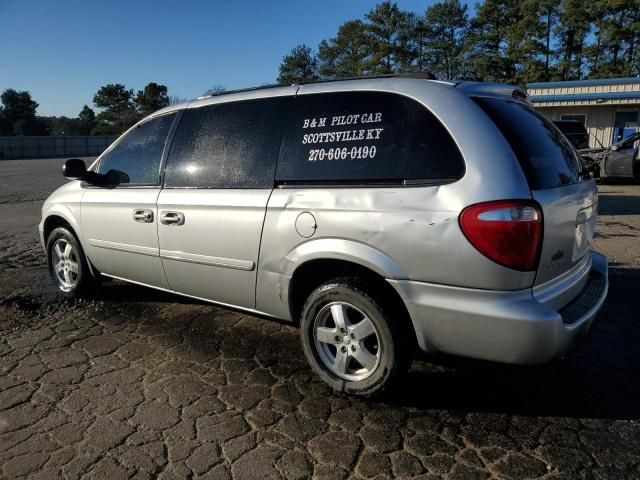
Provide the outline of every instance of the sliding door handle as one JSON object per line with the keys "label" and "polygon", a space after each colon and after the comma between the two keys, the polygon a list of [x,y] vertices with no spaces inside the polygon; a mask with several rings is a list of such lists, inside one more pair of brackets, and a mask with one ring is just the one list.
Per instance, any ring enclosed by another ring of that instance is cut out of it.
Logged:
{"label": "sliding door handle", "polygon": [[144,209],[134,209],[132,215],[134,221],[142,223],[152,223],[154,216],[152,210]]}
{"label": "sliding door handle", "polygon": [[162,211],[160,214],[160,222],[165,225],[177,225],[177,226],[185,224],[185,217],[182,212],[168,211]]}

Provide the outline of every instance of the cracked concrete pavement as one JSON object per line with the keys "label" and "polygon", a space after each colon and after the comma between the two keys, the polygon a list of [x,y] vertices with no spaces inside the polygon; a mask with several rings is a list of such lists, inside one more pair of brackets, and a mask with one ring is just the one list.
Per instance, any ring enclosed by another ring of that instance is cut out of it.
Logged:
{"label": "cracked concrete pavement", "polygon": [[609,256],[611,288],[608,300],[589,337],[564,357],[541,367],[518,368],[445,357],[416,360],[407,379],[384,399],[364,401],[333,393],[313,375],[302,354],[297,328],[116,281],[107,283],[93,299],[64,301],[49,283],[36,231],[42,202],[50,192],[65,181],[58,172],[63,160],[0,161],[0,355],[0,477],[5,478],[315,478],[319,479],[408,477],[433,478],[640,478],[640,186],[601,185],[599,229],[595,247]]}

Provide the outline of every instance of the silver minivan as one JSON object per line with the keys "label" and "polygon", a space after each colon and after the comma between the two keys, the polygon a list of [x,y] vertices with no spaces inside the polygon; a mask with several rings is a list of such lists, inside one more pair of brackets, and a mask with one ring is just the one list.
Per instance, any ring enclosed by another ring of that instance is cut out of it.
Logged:
{"label": "silver minivan", "polygon": [[440,352],[512,364],[540,364],[564,352],[587,332],[607,296],[607,259],[589,248],[595,229],[598,197],[595,182],[584,172],[578,154],[552,123],[533,109],[521,89],[502,84],[439,81],[416,77],[393,76],[255,89],[203,98],[157,111],[128,130],[87,169],[80,159],[67,160],[63,175],[74,180],[60,188],[45,201],[39,230],[53,280],[66,295],[85,293],[107,276],[299,324],[304,353],[317,374],[336,390],[367,396],[381,391],[407,368],[416,347],[427,353]]}

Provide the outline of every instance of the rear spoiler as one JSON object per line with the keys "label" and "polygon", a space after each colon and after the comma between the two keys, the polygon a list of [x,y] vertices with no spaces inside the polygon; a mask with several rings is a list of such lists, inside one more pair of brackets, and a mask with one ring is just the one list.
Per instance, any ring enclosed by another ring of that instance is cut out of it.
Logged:
{"label": "rear spoiler", "polygon": [[491,96],[506,97],[531,105],[531,102],[526,92],[521,88],[511,85],[503,83],[491,83],[479,82],[466,81],[456,84],[456,88],[460,89],[470,96]]}

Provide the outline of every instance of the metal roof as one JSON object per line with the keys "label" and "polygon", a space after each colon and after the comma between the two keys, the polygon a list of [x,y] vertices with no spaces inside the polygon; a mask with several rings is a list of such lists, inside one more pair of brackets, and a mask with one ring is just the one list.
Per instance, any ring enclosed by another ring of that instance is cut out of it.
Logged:
{"label": "metal roof", "polygon": [[636,99],[640,100],[640,91],[625,91],[621,92],[603,92],[587,93],[565,94],[531,95],[530,99],[532,103],[561,102],[594,101],[603,100],[601,101],[614,100],[631,100]]}
{"label": "metal roof", "polygon": [[539,82],[529,83],[525,86],[528,88],[545,88],[568,87],[588,86],[609,85],[631,84],[636,83],[640,83],[640,77],[627,77],[625,78],[608,78],[584,80],[563,81],[547,82]]}

